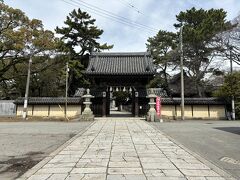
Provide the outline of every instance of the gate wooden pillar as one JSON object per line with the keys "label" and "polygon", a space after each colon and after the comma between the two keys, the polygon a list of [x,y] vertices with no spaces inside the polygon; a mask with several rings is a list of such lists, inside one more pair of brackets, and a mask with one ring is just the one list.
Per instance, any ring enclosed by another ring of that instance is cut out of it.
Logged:
{"label": "gate wooden pillar", "polygon": [[135,116],[135,96],[136,95],[132,94],[132,104],[131,111],[133,116]]}
{"label": "gate wooden pillar", "polygon": [[105,117],[106,117],[107,101],[107,97],[106,92],[103,92],[103,97],[102,102],[103,100],[102,104],[103,102],[102,109],[102,116]]}
{"label": "gate wooden pillar", "polygon": [[106,98],[106,116],[109,116],[110,114],[110,93],[108,90],[107,92],[106,95],[107,93]]}
{"label": "gate wooden pillar", "polygon": [[134,101],[135,99],[135,106],[134,104],[135,108],[135,114],[134,112],[135,117],[138,117],[139,115],[139,109],[138,96],[139,96],[138,92],[135,92],[135,96]]}

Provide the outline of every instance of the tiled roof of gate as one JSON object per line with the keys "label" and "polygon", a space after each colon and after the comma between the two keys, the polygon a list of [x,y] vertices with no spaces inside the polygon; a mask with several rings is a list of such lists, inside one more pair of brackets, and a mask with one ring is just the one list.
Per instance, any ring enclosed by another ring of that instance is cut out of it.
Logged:
{"label": "tiled roof of gate", "polygon": [[[41,104],[41,105],[48,104],[46,105],[51,104],[57,104],[55,105],[61,104],[65,104],[65,97],[29,97],[28,100],[28,104],[33,104],[31,105],[38,104],[38,105]],[[67,99],[67,103],[70,104],[80,104],[82,103],[82,99],[79,97],[68,97]],[[17,98],[14,103],[17,104],[23,104],[24,102],[24,97],[19,97],[21,98]]]}
{"label": "tiled roof of gate", "polygon": [[145,52],[134,52],[132,53],[93,53],[90,57],[90,61],[85,73],[89,75],[153,75],[155,72],[155,68],[153,64],[153,61],[149,53]]}

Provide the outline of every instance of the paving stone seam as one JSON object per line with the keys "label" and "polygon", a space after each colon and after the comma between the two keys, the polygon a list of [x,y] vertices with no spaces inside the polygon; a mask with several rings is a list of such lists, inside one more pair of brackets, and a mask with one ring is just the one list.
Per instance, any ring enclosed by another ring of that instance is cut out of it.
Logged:
{"label": "paving stone seam", "polygon": [[[141,127],[138,123],[136,123],[138,127],[143,131],[141,132],[145,132],[144,133],[153,143],[159,150],[159,151],[163,153],[166,158],[175,166],[178,171],[182,173],[182,174],[186,179],[186,177],[180,169],[172,162],[170,158],[168,158],[168,156],[156,145],[154,141],[152,141],[152,140],[148,135]],[[162,171],[165,176],[167,176],[163,171]]]}
{"label": "paving stone seam", "polygon": [[[63,179],[67,179],[70,174],[74,168],[75,166],[76,168],[76,166],[82,157],[83,157],[86,152],[91,144],[92,144],[95,139],[99,134],[103,128],[106,123],[106,120],[105,123],[104,123],[95,137],[89,144],[86,149],[82,155],[79,159],[79,161],[78,160],[74,166],[73,166],[71,171],[69,173],[68,171],[68,175]],[[86,131],[78,135],[80,136],[77,137],[72,141],[70,143],[72,142],[81,136],[89,130],[89,128],[93,127],[91,126],[87,129],[86,130]],[[50,177],[54,175],[55,174],[53,174],[51,175],[46,179],[52,178]],[[84,179],[85,175],[84,176],[80,179]],[[60,152],[62,151],[60,150],[56,155]],[[94,125],[96,122],[97,121],[94,121]],[[63,150],[66,146],[62,149]]]}
{"label": "paving stone seam", "polygon": [[84,133],[97,122],[95,121],[92,122],[92,123],[85,128],[81,130],[80,131],[80,132],[68,140],[59,147],[54,151],[47,156],[42,160],[30,169],[24,173],[21,177],[17,178],[19,180],[23,180],[27,179],[34,174],[50,161],[50,160],[62,150],[71,143]]}
{"label": "paving stone seam", "polygon": [[110,153],[109,160],[107,165],[106,176],[106,180],[107,180],[108,173],[109,167],[110,162],[112,153],[113,143],[115,137],[116,129],[116,122],[115,120],[114,129],[113,138],[112,139]]}
{"label": "paving stone seam", "polygon": [[236,180],[235,177],[219,167],[209,160],[207,160],[200,155],[195,152],[194,152],[189,149],[173,138],[165,133],[159,130],[159,129],[149,122],[145,122],[148,124],[154,129],[162,134],[168,138],[175,144],[184,150],[197,159],[201,162],[206,165],[211,169],[217,173],[222,177],[226,179]]}
{"label": "paving stone seam", "polygon": [[[68,173],[69,176],[72,171],[76,166],[82,158],[86,152],[89,148],[90,146],[96,138],[100,133],[101,132],[103,128],[106,124],[107,120],[106,122],[106,119],[104,123],[96,135],[94,139],[93,137],[93,139],[88,145],[86,149],[82,155],[76,163],[75,166],[73,166],[72,170],[69,172]],[[84,178],[83,176],[82,180]],[[82,135],[85,133],[81,134]],[[66,179],[68,176],[65,178]],[[97,122],[96,120],[95,122]],[[85,132],[87,132],[86,130]]]}
{"label": "paving stone seam", "polygon": [[[149,139],[151,139],[151,140],[154,144],[165,156],[176,168],[181,174],[182,172],[182,174],[186,179],[187,177],[185,175],[176,165],[165,153],[165,152],[162,151],[161,148],[160,148],[156,145],[154,141],[152,141],[152,140],[145,131],[144,132]],[[164,134],[160,131],[156,131],[159,132],[162,134]],[[139,126],[139,125],[138,125],[140,129],[144,130]],[[164,172],[162,173],[166,176],[167,176]],[[172,140],[170,139],[169,139],[170,141]],[[179,146],[176,144],[175,144],[175,145]],[[146,124],[148,124],[147,122]],[[151,125],[150,127],[152,127]],[[156,130],[155,128],[154,130]]]}
{"label": "paving stone seam", "polygon": [[[131,138],[131,140],[133,144],[135,150],[138,158],[139,160],[139,164],[140,162],[141,168],[143,173],[146,178],[147,179],[148,179],[144,171],[143,166],[138,153],[134,142],[132,138],[132,134],[130,132],[128,125],[127,126],[126,121],[124,121],[126,125]],[[135,123],[136,124],[135,120],[133,120]]]}
{"label": "paving stone seam", "polygon": [[[99,128],[98,132],[92,140],[88,145],[86,148],[87,149],[83,152],[82,156],[79,157],[79,159],[72,168],[71,171],[68,172],[66,177],[64,178],[66,179],[68,178],[72,171],[76,166],[82,158],[89,148],[94,141],[101,132],[105,125],[106,125],[107,121],[108,120],[102,120],[105,121],[101,128]],[[86,131],[82,133],[72,141],[72,142],[86,133],[92,126],[87,129],[86,130]],[[51,174],[53,175],[51,175],[46,179],[50,179],[54,174]],[[86,175],[87,174],[84,174],[84,176],[80,179],[84,179]],[[93,121],[95,122],[94,124],[98,121]],[[61,152],[60,150],[57,154],[60,152]]]}

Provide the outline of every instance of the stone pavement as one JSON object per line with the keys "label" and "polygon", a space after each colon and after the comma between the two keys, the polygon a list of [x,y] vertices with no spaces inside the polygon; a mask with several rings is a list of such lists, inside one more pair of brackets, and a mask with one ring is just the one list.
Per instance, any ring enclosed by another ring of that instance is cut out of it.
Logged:
{"label": "stone pavement", "polygon": [[162,133],[154,128],[146,122],[138,119],[108,119],[96,120],[84,133],[80,135],[39,168],[32,174],[27,173],[18,179],[39,180],[91,180],[166,180],[179,180],[183,179],[196,180],[212,180],[231,179],[228,177],[223,177],[200,159],[196,157],[190,152],[186,150],[172,141]]}

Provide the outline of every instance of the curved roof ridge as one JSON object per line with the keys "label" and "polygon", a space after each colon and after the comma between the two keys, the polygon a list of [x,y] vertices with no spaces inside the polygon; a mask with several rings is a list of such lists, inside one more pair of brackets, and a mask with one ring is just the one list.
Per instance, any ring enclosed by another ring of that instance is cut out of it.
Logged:
{"label": "curved roof ridge", "polygon": [[99,56],[103,55],[106,56],[144,56],[142,55],[150,56],[150,53],[148,52],[94,52],[90,55],[95,56]]}

